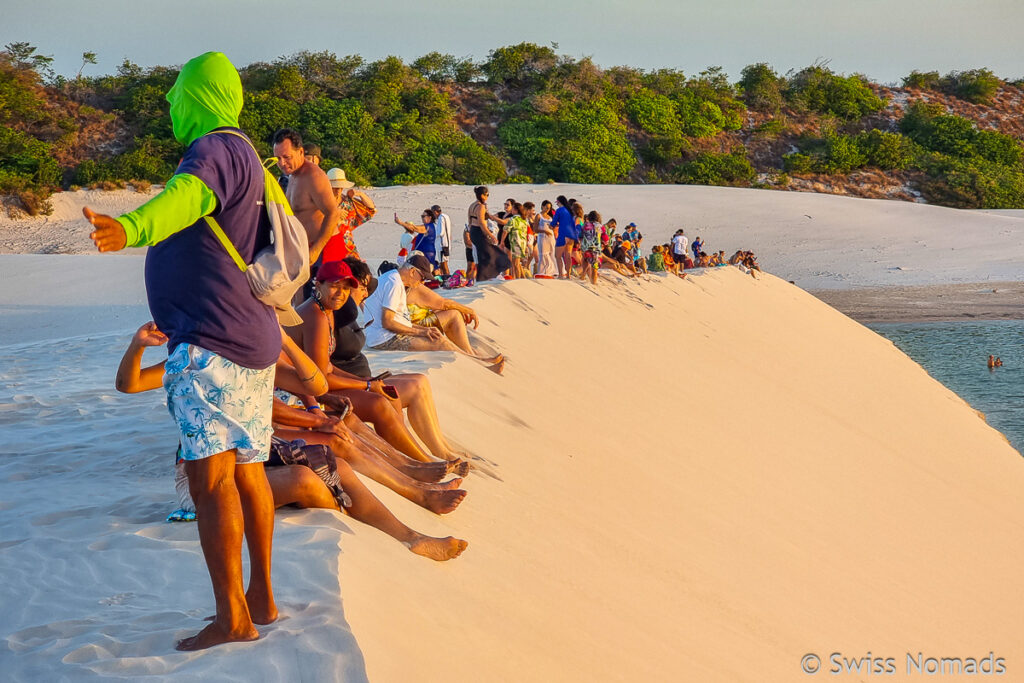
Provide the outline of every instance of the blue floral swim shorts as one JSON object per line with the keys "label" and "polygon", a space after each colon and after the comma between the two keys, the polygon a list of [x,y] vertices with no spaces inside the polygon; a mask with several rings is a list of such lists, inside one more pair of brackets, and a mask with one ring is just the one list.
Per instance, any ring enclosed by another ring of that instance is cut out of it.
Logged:
{"label": "blue floral swim shorts", "polygon": [[168,408],[179,429],[181,457],[185,460],[199,460],[236,448],[236,463],[243,464],[267,461],[273,429],[271,425],[274,366],[260,370],[251,369],[234,363],[212,352],[191,344],[180,344],[167,359],[163,382],[168,398]]}

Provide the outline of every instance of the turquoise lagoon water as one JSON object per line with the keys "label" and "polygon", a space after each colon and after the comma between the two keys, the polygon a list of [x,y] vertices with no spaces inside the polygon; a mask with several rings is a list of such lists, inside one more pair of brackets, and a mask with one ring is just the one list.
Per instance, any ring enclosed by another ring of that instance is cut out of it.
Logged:
{"label": "turquoise lagoon water", "polygon": [[[988,321],[871,324],[870,328],[889,339],[899,348],[928,371],[930,375],[940,381],[985,415],[989,424],[1003,433],[1017,450],[1024,453],[1024,320]],[[990,354],[1001,357],[1005,366],[992,370],[987,369],[987,359]]]}

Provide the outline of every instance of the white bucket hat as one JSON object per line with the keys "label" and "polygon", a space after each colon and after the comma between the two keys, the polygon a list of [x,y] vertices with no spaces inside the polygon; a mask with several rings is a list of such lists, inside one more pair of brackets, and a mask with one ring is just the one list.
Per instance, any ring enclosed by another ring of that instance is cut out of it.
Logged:
{"label": "white bucket hat", "polygon": [[328,179],[332,188],[349,189],[356,185],[352,182],[347,180],[345,172],[340,168],[332,168],[327,173]]}

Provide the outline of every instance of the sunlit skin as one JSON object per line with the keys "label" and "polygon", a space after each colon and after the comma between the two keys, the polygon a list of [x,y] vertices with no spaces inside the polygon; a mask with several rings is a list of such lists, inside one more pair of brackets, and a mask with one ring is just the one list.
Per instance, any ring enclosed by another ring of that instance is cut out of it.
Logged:
{"label": "sunlit skin", "polygon": [[310,263],[315,262],[326,244],[335,233],[341,220],[341,213],[326,174],[319,166],[307,162],[303,147],[294,145],[288,138],[274,145],[274,152],[278,165],[282,172],[290,176],[286,194],[295,216],[306,230],[310,254]]}

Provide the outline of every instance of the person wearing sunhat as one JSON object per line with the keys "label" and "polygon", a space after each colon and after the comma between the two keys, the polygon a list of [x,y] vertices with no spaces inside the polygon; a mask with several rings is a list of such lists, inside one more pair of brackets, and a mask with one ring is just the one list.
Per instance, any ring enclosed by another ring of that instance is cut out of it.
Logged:
{"label": "person wearing sunhat", "polygon": [[351,255],[360,258],[351,233],[358,227],[372,218],[376,212],[375,204],[365,192],[355,188],[355,184],[347,178],[344,170],[340,168],[332,168],[326,173],[341,214],[341,219],[336,233],[328,242],[323,251],[322,261],[326,263],[332,261],[340,261]]}
{"label": "person wearing sunhat", "polygon": [[[247,264],[270,243],[269,219],[263,209],[264,175],[261,162],[237,125],[244,98],[239,73],[224,54],[210,51],[186,63],[167,95],[174,136],[186,149],[182,160],[163,190],[138,209],[116,218],[83,209],[94,230],[90,236],[101,252],[117,251],[127,246],[148,246],[145,269],[147,297],[155,328],[167,337],[168,354],[163,379],[169,410],[179,431],[180,452],[199,518],[198,532],[217,604],[214,620],[196,635],[179,641],[178,650],[197,650],[232,641],[251,641],[260,637],[253,624],[269,624],[278,618],[271,583],[271,549],[275,506],[262,463],[269,458],[274,367],[281,348],[281,332],[273,309],[254,297],[245,275],[235,264],[203,217],[213,215]],[[250,556],[250,582],[243,586],[242,555],[243,529]]]}

